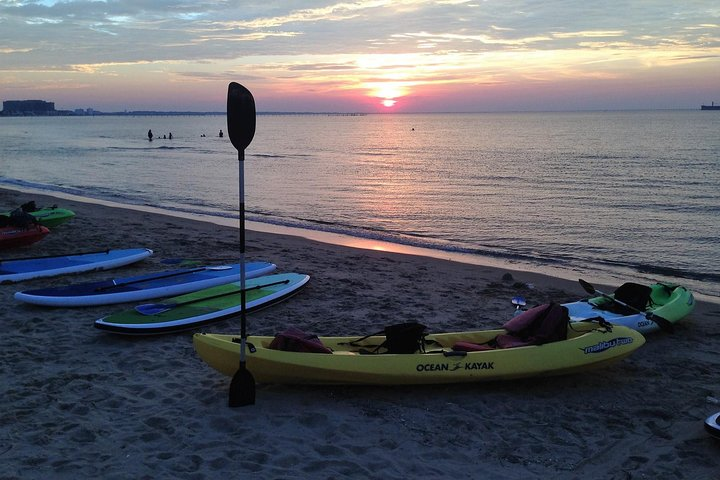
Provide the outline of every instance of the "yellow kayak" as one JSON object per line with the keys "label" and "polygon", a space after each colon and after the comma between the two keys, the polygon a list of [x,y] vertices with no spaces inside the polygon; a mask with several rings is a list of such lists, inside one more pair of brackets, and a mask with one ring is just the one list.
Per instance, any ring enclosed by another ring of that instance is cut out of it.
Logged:
{"label": "yellow kayak", "polygon": [[[645,343],[644,337],[637,331],[621,326],[601,327],[593,323],[579,322],[568,325],[567,339],[545,344],[478,351],[461,351],[452,349],[460,342],[483,344],[508,331],[502,329],[481,331],[430,334],[425,337],[426,351],[406,354],[368,353],[386,340],[384,336],[371,336],[358,343],[356,337],[320,337],[319,341],[331,353],[310,353],[280,350],[269,348],[275,337],[267,336],[251,336],[247,337],[246,366],[258,383],[398,385],[460,383],[567,374],[601,367],[625,358]],[[200,333],[193,336],[194,347],[201,358],[213,368],[230,377],[239,369],[240,335],[231,335]]]}

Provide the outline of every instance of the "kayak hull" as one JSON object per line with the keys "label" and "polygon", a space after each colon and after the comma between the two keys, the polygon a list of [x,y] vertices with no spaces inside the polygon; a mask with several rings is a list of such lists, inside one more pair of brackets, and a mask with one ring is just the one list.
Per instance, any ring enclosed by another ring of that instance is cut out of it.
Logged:
{"label": "kayak hull", "polygon": [[50,228],[54,228],[70,220],[75,217],[75,213],[72,211],[67,209],[50,207],[48,208],[44,208],[28,213],[32,216],[42,225]]}
{"label": "kayak hull", "polygon": [[[179,295],[240,280],[240,263],[234,265],[202,267],[169,271],[130,277],[51,288],[23,291],[15,293],[15,299],[27,303],[44,306],[57,307],[82,307],[141,301],[156,298]],[[246,279],[265,275],[275,270],[276,265],[266,262],[246,262]]]}
{"label": "kayak hull", "polygon": [[[130,335],[149,335],[176,332],[201,327],[240,314],[240,281],[165,300],[162,304],[178,304],[184,302],[191,302],[154,315],[143,314],[136,309],[122,311],[95,321],[95,327],[109,332]],[[286,273],[257,277],[246,281],[246,313],[250,313],[282,301],[297,293],[309,280],[309,275]]]}
{"label": "kayak hull", "polygon": [[[627,315],[620,313],[614,313],[605,309],[613,302],[603,297],[596,297],[586,300],[564,304],[568,309],[571,321],[581,321],[597,317],[601,317],[614,325],[622,325],[636,330],[644,334],[655,332],[660,329],[659,325],[647,318],[646,314],[639,313]],[[674,324],[684,318],[692,312],[695,306],[695,300],[691,291],[679,285],[658,283],[650,285],[651,291],[651,307],[646,310]]]}
{"label": "kayak hull", "polygon": [[48,228],[40,225],[34,225],[27,228],[9,226],[7,227],[0,227],[0,249],[7,249],[20,247],[30,245],[43,239],[49,232]]}
{"label": "kayak hull", "polygon": [[[574,373],[604,366],[622,359],[644,344],[645,339],[639,332],[623,327],[615,327],[610,331],[590,323],[579,323],[568,329],[568,340],[539,345],[482,351],[462,352],[452,351],[452,345],[459,341],[484,343],[506,330],[447,333],[428,335],[426,340],[438,342],[428,348],[429,353],[400,354],[362,354],[359,349],[379,345],[384,340],[383,336],[367,338],[358,348],[344,345],[358,337],[321,337],[322,344],[334,351],[329,354],[280,351],[268,348],[274,337],[249,336],[247,340],[246,365],[258,383],[303,384],[413,385],[479,382]],[[238,335],[227,335],[200,333],[193,336],[194,349],[208,365],[225,375],[232,376],[238,370],[240,347]]]}

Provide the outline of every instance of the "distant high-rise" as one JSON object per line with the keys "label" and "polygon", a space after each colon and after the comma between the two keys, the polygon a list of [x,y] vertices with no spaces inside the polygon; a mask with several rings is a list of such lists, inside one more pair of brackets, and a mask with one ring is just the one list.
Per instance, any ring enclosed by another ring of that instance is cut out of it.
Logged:
{"label": "distant high-rise", "polygon": [[51,115],[55,113],[55,106],[54,102],[48,102],[41,100],[13,100],[9,101],[3,101],[3,108],[2,115]]}

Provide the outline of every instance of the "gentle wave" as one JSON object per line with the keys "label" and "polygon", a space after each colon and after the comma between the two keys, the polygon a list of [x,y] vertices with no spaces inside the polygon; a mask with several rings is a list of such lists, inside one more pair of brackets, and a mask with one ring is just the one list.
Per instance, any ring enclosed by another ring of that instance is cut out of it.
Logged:
{"label": "gentle wave", "polygon": [[152,145],[148,145],[143,147],[136,147],[122,146],[124,147],[111,146],[103,147],[108,150],[120,152],[125,151],[131,152],[134,151],[161,150],[194,150],[194,147],[182,146]]}
{"label": "gentle wave", "polygon": [[[245,212],[247,220],[260,223],[350,236],[354,237],[453,253],[471,254],[500,259],[537,263],[540,259],[536,256],[526,255],[518,253],[503,252],[490,248],[474,248],[445,244],[440,240],[418,234],[390,232],[370,227],[359,228],[353,225],[301,217],[286,217],[274,216],[266,212],[249,210]],[[215,206],[195,201],[186,203],[197,208],[164,205],[149,203],[141,198],[128,196],[129,191],[119,192],[96,188],[83,190],[76,188],[45,184],[4,177],[0,177],[0,184],[27,189],[67,194],[90,199],[96,199],[140,206],[151,206],[171,212],[222,218],[238,218],[238,213],[217,211]],[[549,264],[562,263],[557,257],[543,261]]]}
{"label": "gentle wave", "polygon": [[[569,266],[580,260],[589,261],[581,257],[558,254],[548,257],[518,252],[501,251],[496,248],[474,248],[448,244],[436,239],[423,235],[404,234],[369,228],[360,229],[350,224],[321,221],[312,218],[272,216],[265,212],[255,211],[246,211],[246,220],[272,225],[344,235],[359,238],[446,252],[473,255],[529,265]],[[141,205],[157,207],[171,212],[222,218],[239,218],[236,213],[222,212],[207,210],[212,206],[197,202],[192,203],[196,208],[151,205],[140,200],[134,201],[126,196],[112,192],[100,190],[89,192],[73,188],[56,186],[0,177],[0,184],[50,192],[57,192],[115,202],[122,201],[126,203],[130,200],[130,205]],[[615,267],[623,267],[639,273],[688,279],[699,281],[720,282],[720,274],[709,272],[699,272],[676,268],[637,263],[617,261],[604,261],[595,259],[594,264]]]}
{"label": "gentle wave", "polygon": [[[608,274],[619,267],[642,274],[692,280],[700,282],[720,283],[720,275],[712,272],[699,272],[676,268],[637,263],[617,261],[604,261],[597,258],[589,259],[578,256],[556,253],[552,256],[503,250],[498,247],[477,248],[454,245],[427,236],[385,231],[366,227],[362,229],[352,225],[298,217],[280,217],[261,212],[246,211],[246,220],[271,225],[335,234],[447,253],[469,255],[504,261],[510,265],[531,267],[546,266],[572,269],[573,265],[582,262],[589,268],[593,266],[599,271]],[[96,199],[140,206],[150,206],[174,213],[185,213],[193,215],[231,219],[239,218],[237,213],[217,210],[211,206],[198,202],[193,202],[195,208],[161,205],[145,202],[140,199],[128,197],[126,191],[121,194],[101,189],[94,189],[90,192],[74,188],[57,186],[0,177],[0,184],[28,189],[69,194],[90,199]],[[702,290],[698,292],[713,296],[710,292]],[[612,267],[606,271],[603,266]]]}

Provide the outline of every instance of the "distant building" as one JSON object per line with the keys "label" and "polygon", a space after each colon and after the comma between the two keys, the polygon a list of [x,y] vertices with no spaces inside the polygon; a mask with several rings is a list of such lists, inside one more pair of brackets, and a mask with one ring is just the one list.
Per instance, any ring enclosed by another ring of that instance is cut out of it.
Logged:
{"label": "distant building", "polygon": [[41,100],[22,100],[14,101],[3,101],[3,115],[12,116],[35,115],[52,115],[56,113],[54,102],[48,102]]}

